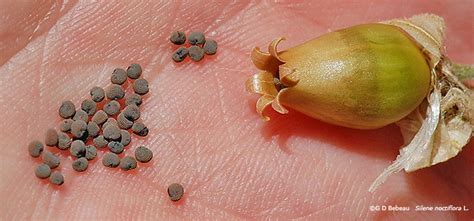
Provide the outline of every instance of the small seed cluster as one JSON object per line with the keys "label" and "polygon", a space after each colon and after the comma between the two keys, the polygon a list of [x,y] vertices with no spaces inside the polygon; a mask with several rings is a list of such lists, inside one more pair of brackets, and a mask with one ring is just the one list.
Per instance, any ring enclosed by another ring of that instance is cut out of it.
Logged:
{"label": "small seed cluster", "polygon": [[[188,48],[183,46],[178,48],[172,55],[172,59],[176,62],[181,62],[188,56],[194,61],[199,61],[203,59],[204,55],[214,55],[217,51],[217,42],[214,40],[206,38],[202,32],[191,32],[188,37],[188,42],[191,46]],[[186,41],[186,36],[184,32],[180,31],[174,31],[171,35],[169,39],[173,44],[180,45],[184,44]]]}
{"label": "small seed cluster", "polygon": [[[121,158],[119,156],[131,142],[130,131],[139,136],[147,136],[149,131],[145,124],[139,120],[140,116],[140,106],[142,102],[142,96],[149,92],[148,83],[142,76],[142,67],[138,64],[131,64],[127,70],[116,68],[111,75],[111,85],[105,89],[95,86],[90,91],[90,99],[83,100],[78,110],[72,101],[63,101],[59,108],[59,114],[63,119],[58,127],[59,131],[51,128],[46,131],[44,144],[64,151],[68,150],[71,156],[75,159],[72,164],[72,168],[80,173],[86,170],[90,161],[97,157],[97,148],[102,149],[108,148],[109,152],[103,155],[102,164],[107,167],[119,167],[125,171],[135,169],[138,161],[144,163],[149,162],[153,157],[153,152],[144,146],[136,148],[134,157],[128,156]],[[28,147],[29,154],[35,158],[42,156],[43,162],[35,169],[35,175],[39,178],[44,179],[49,178],[50,182],[57,185],[64,184],[64,178],[60,171],[51,171],[60,165],[60,158],[52,152],[45,150],[42,142],[35,140],[30,143]],[[131,94],[126,94],[123,88],[128,80],[132,86],[133,90]]]}

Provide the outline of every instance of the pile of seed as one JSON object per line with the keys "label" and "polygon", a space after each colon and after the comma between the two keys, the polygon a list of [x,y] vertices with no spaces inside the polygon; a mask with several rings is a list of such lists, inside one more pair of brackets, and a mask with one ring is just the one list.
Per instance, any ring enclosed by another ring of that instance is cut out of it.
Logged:
{"label": "pile of seed", "polygon": [[[184,60],[188,56],[194,61],[199,61],[203,59],[204,55],[214,55],[217,51],[217,42],[214,40],[206,38],[202,32],[191,32],[188,37],[188,42],[191,46],[189,48],[185,47],[180,47],[173,53],[172,58],[175,62],[180,62]],[[186,36],[184,32],[180,31],[176,31],[171,34],[169,39],[173,44],[180,45],[184,44],[186,41]]]}
{"label": "pile of seed", "polygon": [[[120,67],[114,70],[111,77],[111,85],[104,89],[100,87],[93,87],[90,91],[91,98],[83,101],[77,109],[72,101],[63,101],[59,109],[59,114],[63,119],[58,127],[59,131],[51,128],[46,131],[44,143],[48,146],[57,148],[61,151],[68,151],[75,160],[72,164],[72,168],[80,173],[86,170],[90,161],[97,157],[97,148],[102,149],[107,148],[109,152],[105,153],[102,159],[102,164],[107,167],[119,167],[125,171],[135,169],[138,161],[144,163],[149,162],[153,157],[152,151],[143,146],[136,148],[134,157],[128,156],[121,158],[119,156],[131,142],[131,132],[139,136],[147,136],[149,131],[145,124],[139,120],[140,116],[140,106],[142,102],[142,96],[149,92],[148,83],[142,76],[142,67],[138,64],[131,64],[126,71]],[[35,175],[39,178],[44,179],[49,178],[50,182],[57,185],[64,184],[64,178],[60,171],[51,171],[60,165],[60,160],[58,156],[49,151],[44,150],[44,146],[40,141],[34,140],[28,146],[29,154],[36,159],[42,155],[43,163],[36,168]],[[131,85],[134,92],[126,95],[124,87],[128,81]]]}

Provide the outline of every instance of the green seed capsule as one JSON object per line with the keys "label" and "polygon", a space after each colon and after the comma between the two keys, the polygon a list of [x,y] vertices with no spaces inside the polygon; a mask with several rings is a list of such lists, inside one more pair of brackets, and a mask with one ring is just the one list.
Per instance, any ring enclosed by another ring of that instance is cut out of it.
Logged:
{"label": "green seed capsule", "polygon": [[[282,52],[277,52],[276,47],[282,39],[278,39],[272,42],[269,47],[269,54],[263,53],[256,47],[252,53],[252,59],[254,63],[262,72],[250,78],[246,83],[248,91],[263,94],[257,103],[257,110],[263,117],[263,110],[270,105],[279,113],[287,113],[285,107],[289,107],[317,119],[330,123],[351,128],[366,129],[378,128],[397,121],[406,116],[420,104],[429,92],[430,84],[430,69],[423,53],[405,32],[395,26],[382,24],[365,24],[333,32],[322,36]],[[279,83],[273,83],[275,77]]]}

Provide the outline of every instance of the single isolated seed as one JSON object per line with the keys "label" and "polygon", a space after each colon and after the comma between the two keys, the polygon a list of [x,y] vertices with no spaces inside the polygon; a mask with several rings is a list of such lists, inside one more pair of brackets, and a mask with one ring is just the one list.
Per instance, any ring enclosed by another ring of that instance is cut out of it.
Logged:
{"label": "single isolated seed", "polygon": [[135,121],[140,118],[140,111],[138,106],[134,105],[129,105],[125,107],[122,113],[125,118],[131,121]]}
{"label": "single isolated seed", "polygon": [[51,169],[53,169],[59,166],[60,162],[60,160],[57,156],[52,153],[48,151],[45,151],[43,154],[43,162],[48,165]]}
{"label": "single isolated seed", "polygon": [[137,79],[141,76],[142,72],[142,69],[140,65],[136,63],[132,63],[127,69],[127,74],[129,78],[133,79]]}
{"label": "single isolated seed", "polygon": [[31,156],[36,158],[40,156],[44,149],[44,148],[43,144],[39,141],[35,140],[36,141],[32,141],[28,146],[28,150],[30,155]]}
{"label": "single isolated seed", "polygon": [[197,62],[198,61],[202,60],[203,57],[205,52],[203,48],[202,48],[198,46],[194,45],[190,47],[188,51],[189,55],[192,60]]}
{"label": "single isolated seed", "polygon": [[216,53],[217,51],[217,43],[216,41],[211,39],[207,39],[203,47],[205,54],[210,55],[212,55]]}
{"label": "single isolated seed", "polygon": [[183,47],[178,48],[176,51],[174,51],[172,55],[172,59],[176,62],[180,62],[184,60],[188,55],[189,52],[187,48]]}
{"label": "single isolated seed", "polygon": [[86,153],[86,149],[85,144],[82,140],[76,140],[71,143],[70,154],[75,157],[77,158],[84,157]]}
{"label": "single isolated seed", "polygon": [[185,43],[186,41],[186,36],[184,32],[180,31],[173,31],[169,39],[173,44],[180,45]]}
{"label": "single isolated seed", "polygon": [[145,163],[149,162],[153,157],[153,152],[144,146],[139,146],[135,151],[135,156],[136,160],[140,162]]}
{"label": "single isolated seed", "polygon": [[70,101],[69,100],[67,101],[63,101],[59,109],[59,115],[63,118],[65,119],[70,118],[73,116],[74,116],[75,112],[76,109],[74,104]]}
{"label": "single isolated seed", "polygon": [[57,171],[53,171],[55,172],[52,172],[49,178],[50,182],[56,185],[62,185],[64,183],[64,179],[63,175],[59,172]]}
{"label": "single isolated seed", "polygon": [[114,84],[112,84],[106,88],[106,95],[108,99],[113,100],[118,100],[123,98],[125,94],[123,90],[120,85]]}
{"label": "single isolated seed", "polygon": [[118,126],[122,129],[130,129],[133,125],[133,121],[131,121],[124,116],[124,112],[123,112],[119,114],[117,118],[117,122]]}
{"label": "single isolated seed", "polygon": [[135,92],[136,93],[140,95],[144,95],[148,93],[149,91],[148,81],[142,78],[135,80],[135,82],[133,84],[133,88]]}
{"label": "single isolated seed", "polygon": [[97,137],[99,135],[100,129],[100,128],[95,122],[91,121],[92,122],[88,122],[87,127],[88,136],[91,137]]}
{"label": "single isolated seed", "polygon": [[121,139],[120,143],[124,146],[125,146],[129,145],[131,141],[131,137],[129,132],[127,130],[123,130],[122,128],[121,133]]}
{"label": "single isolated seed", "polygon": [[97,150],[95,146],[91,145],[87,145],[86,147],[86,151],[85,158],[88,160],[93,160],[97,155]]}
{"label": "single isolated seed", "polygon": [[201,45],[205,43],[205,37],[203,33],[201,32],[191,32],[189,35],[189,36],[188,40],[191,45]]}
{"label": "single isolated seed", "polygon": [[120,68],[116,68],[113,72],[111,76],[111,81],[113,84],[122,85],[127,79],[127,73],[124,69]]}
{"label": "single isolated seed", "polygon": [[103,130],[103,134],[104,138],[110,141],[110,140],[114,140],[115,141],[119,139],[121,135],[120,133],[120,129],[117,125],[111,124],[110,124]]}
{"label": "single isolated seed", "polygon": [[109,150],[113,153],[118,154],[122,153],[124,150],[124,146],[121,142],[117,141],[112,141],[108,143]]}
{"label": "single isolated seed", "polygon": [[102,110],[100,110],[96,112],[92,118],[93,123],[94,122],[98,125],[102,125],[107,120],[108,116],[106,112]]}
{"label": "single isolated seed", "polygon": [[46,164],[42,164],[35,168],[35,174],[38,178],[43,179],[48,178],[50,176],[51,172],[51,168]]}
{"label": "single isolated seed", "polygon": [[100,102],[104,99],[105,95],[105,92],[103,88],[96,86],[90,90],[91,99],[95,102]]}
{"label": "single isolated seed", "polygon": [[133,157],[127,156],[123,158],[120,161],[119,167],[123,170],[126,171],[134,169],[137,167],[137,163],[135,159]]}
{"label": "single isolated seed", "polygon": [[184,189],[181,184],[176,183],[172,183],[168,188],[168,193],[170,200],[175,201],[177,201],[181,199],[184,194]]}
{"label": "single isolated seed", "polygon": [[56,146],[58,143],[58,134],[56,130],[51,128],[46,131],[45,140],[45,144],[48,146]]}
{"label": "single isolated seed", "polygon": [[108,141],[102,136],[104,135],[101,135],[93,139],[93,144],[98,148],[103,148],[107,146],[108,145]]}
{"label": "single isolated seed", "polygon": [[120,112],[120,103],[118,101],[114,100],[111,101],[104,105],[103,110],[110,116],[112,116]]}
{"label": "single isolated seed", "polygon": [[102,125],[102,129],[105,130],[105,127],[106,129],[109,125],[113,125],[118,126],[118,123],[116,119],[112,117],[108,118],[106,122]]}
{"label": "single isolated seed", "polygon": [[102,159],[102,163],[104,166],[113,168],[117,167],[120,163],[120,158],[114,153],[105,153]]}
{"label": "single isolated seed", "polygon": [[83,110],[90,116],[94,115],[97,109],[96,104],[93,100],[87,99],[81,103],[81,109]]}
{"label": "single isolated seed", "polygon": [[71,133],[74,137],[79,138],[83,137],[85,132],[87,131],[87,125],[85,121],[79,120],[75,120],[71,125]]}
{"label": "single isolated seed", "polygon": [[75,121],[71,119],[64,119],[64,121],[63,119],[59,125],[59,130],[63,132],[69,132],[71,127],[71,124]]}
{"label": "single isolated seed", "polygon": [[130,105],[134,104],[132,105],[140,106],[142,104],[142,100],[141,96],[135,93],[134,93],[127,95],[125,98],[125,105]]}
{"label": "single isolated seed", "polygon": [[147,127],[141,122],[135,122],[132,127],[132,129],[133,133],[134,133],[140,136],[145,136],[147,135],[149,131]]}
{"label": "single isolated seed", "polygon": [[58,149],[62,150],[66,150],[66,149],[70,148],[70,147],[72,140],[66,133],[62,132],[58,132]]}
{"label": "single isolated seed", "polygon": [[72,165],[73,169],[79,172],[82,172],[86,170],[88,166],[88,161],[85,157],[81,157],[77,159],[72,163]]}
{"label": "single isolated seed", "polygon": [[77,110],[73,118],[74,121],[81,120],[85,122],[88,122],[88,115],[84,110],[80,109],[78,110]]}

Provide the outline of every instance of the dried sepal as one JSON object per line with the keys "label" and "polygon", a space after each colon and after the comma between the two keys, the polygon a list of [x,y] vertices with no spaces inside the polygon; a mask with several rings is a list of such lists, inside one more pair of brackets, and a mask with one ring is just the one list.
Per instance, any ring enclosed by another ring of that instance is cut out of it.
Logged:
{"label": "dried sepal", "polygon": [[256,108],[257,112],[261,116],[263,120],[267,121],[271,119],[263,114],[264,110],[270,105],[276,110],[281,113],[284,113],[288,111],[280,104],[278,97],[278,92],[276,88],[273,74],[264,70],[263,72],[254,75],[246,81],[247,91],[254,93],[260,94],[262,95],[258,100],[256,104]]}

